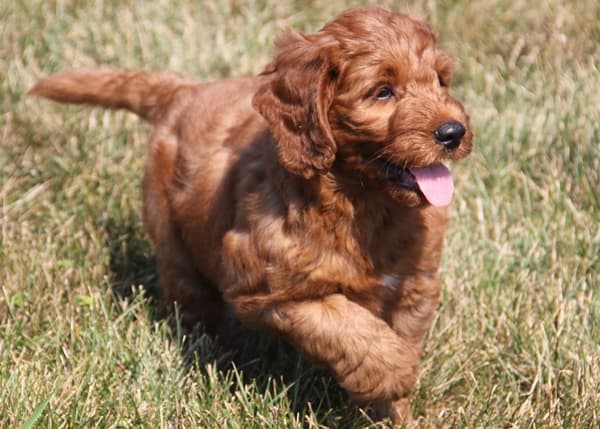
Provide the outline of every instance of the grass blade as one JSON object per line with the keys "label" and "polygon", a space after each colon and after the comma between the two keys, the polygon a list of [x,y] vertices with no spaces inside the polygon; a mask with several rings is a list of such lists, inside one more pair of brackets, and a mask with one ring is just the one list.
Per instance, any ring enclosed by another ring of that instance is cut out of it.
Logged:
{"label": "grass blade", "polygon": [[54,394],[53,391],[49,396],[36,407],[32,414],[25,422],[21,427],[21,429],[31,429],[41,416],[44,410],[45,410]]}

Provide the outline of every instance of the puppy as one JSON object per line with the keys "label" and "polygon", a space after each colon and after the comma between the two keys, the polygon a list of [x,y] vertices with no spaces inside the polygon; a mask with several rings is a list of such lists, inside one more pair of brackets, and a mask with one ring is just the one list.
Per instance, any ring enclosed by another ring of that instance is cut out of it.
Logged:
{"label": "puppy", "polygon": [[166,302],[180,305],[185,323],[201,323],[209,330],[217,330],[229,307],[245,326],[269,330],[285,338],[306,356],[330,369],[342,387],[359,403],[369,403],[397,424],[410,420],[410,397],[418,375],[423,336],[428,329],[441,292],[438,272],[447,220],[446,208],[453,194],[452,176],[443,162],[462,159],[472,150],[472,132],[463,106],[450,96],[451,60],[438,49],[432,29],[416,19],[380,8],[359,8],[346,11],[310,36],[287,29],[277,38],[275,59],[256,77],[207,82],[190,81],[172,74],[125,70],[79,70],[53,75],[38,82],[29,93],[68,103],[81,103],[128,109],[153,124],[143,185],[145,228],[155,247],[159,268],[160,286]]}

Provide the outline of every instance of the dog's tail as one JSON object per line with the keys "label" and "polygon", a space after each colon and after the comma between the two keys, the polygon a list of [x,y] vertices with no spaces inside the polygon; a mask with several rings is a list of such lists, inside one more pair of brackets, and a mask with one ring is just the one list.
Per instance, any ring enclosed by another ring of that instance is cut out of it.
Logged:
{"label": "dog's tail", "polygon": [[123,108],[135,113],[146,120],[152,123],[156,121],[172,102],[178,89],[190,83],[175,74],[134,70],[112,70],[102,69],[94,70],[82,69],[63,72],[49,76],[40,80],[29,90],[28,94],[45,97],[59,102],[98,105],[113,109]]}

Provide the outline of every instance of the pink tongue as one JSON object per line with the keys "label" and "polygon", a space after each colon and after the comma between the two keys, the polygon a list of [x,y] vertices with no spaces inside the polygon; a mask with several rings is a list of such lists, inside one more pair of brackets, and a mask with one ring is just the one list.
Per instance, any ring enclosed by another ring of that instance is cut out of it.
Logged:
{"label": "pink tongue", "polygon": [[433,164],[433,165],[421,168],[410,168],[410,171],[414,176],[419,188],[430,204],[437,206],[445,206],[449,204],[452,198],[454,188],[453,181],[450,171],[443,164]]}

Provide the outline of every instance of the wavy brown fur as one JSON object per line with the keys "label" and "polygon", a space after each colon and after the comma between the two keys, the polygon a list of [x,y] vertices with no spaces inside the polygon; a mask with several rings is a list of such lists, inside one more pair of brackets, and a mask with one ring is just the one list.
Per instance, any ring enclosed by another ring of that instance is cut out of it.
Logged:
{"label": "wavy brown fur", "polygon": [[[379,8],[352,9],[337,17],[316,34],[305,35],[289,30],[278,38],[275,58],[258,77],[198,84],[169,74],[134,71],[73,71],[49,77],[36,84],[31,93],[65,102],[94,104],[131,110],[153,123],[144,182],[144,224],[157,250],[161,288],[167,302],[178,302],[188,323],[202,322],[209,330],[218,331],[228,305],[247,326],[270,330],[286,338],[301,352],[328,368],[356,402],[372,402],[377,410],[398,424],[410,418],[410,396],[417,379],[423,339],[441,294],[438,272],[447,220],[446,209],[429,206],[418,192],[400,187],[376,161],[381,158],[398,166],[416,167],[465,157],[470,151],[472,136],[464,109],[448,93],[451,60],[437,48],[433,32],[419,20]],[[468,129],[459,148],[450,152],[434,142],[433,133],[442,122],[459,121]],[[395,91],[389,100],[376,99],[383,84]]]}

